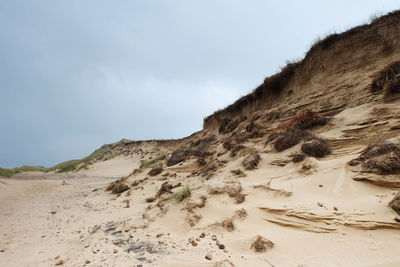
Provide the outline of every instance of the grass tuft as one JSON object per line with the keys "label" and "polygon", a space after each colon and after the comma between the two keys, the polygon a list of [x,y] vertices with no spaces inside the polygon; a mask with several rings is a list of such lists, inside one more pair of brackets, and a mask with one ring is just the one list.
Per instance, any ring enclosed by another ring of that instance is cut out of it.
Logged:
{"label": "grass tuft", "polygon": [[171,195],[171,199],[175,200],[176,202],[180,202],[187,198],[191,196],[191,189],[187,184],[186,186],[182,188],[182,189]]}

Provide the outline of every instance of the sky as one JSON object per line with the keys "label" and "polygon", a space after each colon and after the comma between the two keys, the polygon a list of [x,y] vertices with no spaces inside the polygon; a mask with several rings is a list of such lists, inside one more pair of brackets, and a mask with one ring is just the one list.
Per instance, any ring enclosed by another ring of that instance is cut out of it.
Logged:
{"label": "sky", "polygon": [[204,117],[232,103],[238,98],[250,92],[267,77],[275,73],[289,60],[301,59],[315,40],[334,32],[340,32],[360,24],[368,23],[370,17],[400,8],[398,0],[392,1],[360,0],[348,1],[306,0],[302,1],[228,0],[112,0],[58,0],[0,0],[0,166],[9,168],[24,165],[43,165],[48,167],[63,161],[84,157],[103,144],[115,142],[123,138],[135,140],[180,138],[201,130]]}

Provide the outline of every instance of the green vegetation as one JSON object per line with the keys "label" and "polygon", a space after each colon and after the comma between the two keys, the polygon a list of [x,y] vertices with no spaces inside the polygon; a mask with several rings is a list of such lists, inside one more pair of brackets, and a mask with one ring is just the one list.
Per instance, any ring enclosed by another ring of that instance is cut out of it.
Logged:
{"label": "green vegetation", "polygon": [[24,166],[11,169],[0,168],[0,176],[7,177],[11,177],[15,174],[23,172],[31,172],[35,171],[42,172],[49,172],[50,170],[50,169],[43,166],[28,166],[24,165]]}
{"label": "green vegetation", "polygon": [[172,195],[171,194],[171,199],[176,200],[174,201],[180,202],[191,195],[191,189],[187,184],[186,186]]}
{"label": "green vegetation", "polygon": [[156,158],[147,160],[141,160],[140,170],[141,168],[141,170],[146,169],[151,167],[156,163],[158,162],[166,159],[166,156],[164,155],[158,155]]}
{"label": "green vegetation", "polygon": [[50,168],[50,170],[60,173],[68,172],[77,171],[84,169],[88,169],[90,164],[92,164],[94,161],[102,159],[107,153],[117,146],[123,144],[128,144],[136,141],[134,141],[126,139],[122,139],[121,141],[110,144],[106,144],[101,147],[93,152],[93,153],[86,157],[78,160],[72,160],[60,163]]}
{"label": "green vegetation", "polygon": [[24,166],[11,169],[0,168],[0,176],[7,177],[11,177],[17,173],[35,171],[45,172],[54,171],[58,173],[71,172],[78,171],[84,169],[88,169],[90,164],[92,164],[94,161],[102,159],[107,153],[117,146],[123,144],[125,145],[130,143],[135,142],[127,139],[122,139],[121,141],[110,144],[106,144],[101,147],[88,156],[84,158],[76,160],[72,160],[60,163],[52,167],[48,168],[41,166]]}

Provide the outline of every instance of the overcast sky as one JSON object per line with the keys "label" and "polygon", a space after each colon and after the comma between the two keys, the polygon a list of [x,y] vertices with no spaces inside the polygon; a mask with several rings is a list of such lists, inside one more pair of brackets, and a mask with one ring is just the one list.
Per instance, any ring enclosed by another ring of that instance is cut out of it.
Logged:
{"label": "overcast sky", "polygon": [[50,166],[62,161],[86,156],[102,144],[115,142],[123,138],[134,139],[162,139],[183,137],[201,129],[204,117],[228,105],[260,84],[265,77],[275,73],[287,60],[301,58],[316,38],[335,31],[342,31],[356,25],[364,23],[374,14],[390,11],[400,7],[398,0],[390,1],[363,0],[355,1],[295,1],[175,0],[155,1],[115,0],[111,1],[93,0],[0,0],[0,166],[13,167],[25,164]]}

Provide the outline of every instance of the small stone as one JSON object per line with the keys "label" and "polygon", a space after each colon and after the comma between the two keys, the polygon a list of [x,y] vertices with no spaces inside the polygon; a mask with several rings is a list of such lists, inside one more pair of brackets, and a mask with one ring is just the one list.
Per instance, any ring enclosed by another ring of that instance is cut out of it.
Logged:
{"label": "small stone", "polygon": [[220,244],[219,247],[219,249],[223,250],[224,248],[225,250],[225,245],[224,244]]}
{"label": "small stone", "polygon": [[200,234],[200,238],[204,238],[206,234],[203,232]]}
{"label": "small stone", "polygon": [[228,253],[228,250],[226,249],[224,249],[224,253]]}
{"label": "small stone", "polygon": [[161,233],[160,233],[156,235],[156,238],[159,238],[164,235]]}
{"label": "small stone", "polygon": [[199,244],[195,241],[193,241],[192,244],[193,247],[197,246]]}
{"label": "small stone", "polygon": [[115,249],[113,251],[114,254],[118,253],[118,251],[119,250]]}
{"label": "small stone", "polygon": [[318,206],[323,207],[324,206],[322,202],[317,202]]}
{"label": "small stone", "polygon": [[220,241],[216,241],[216,245],[219,247],[221,245]]}
{"label": "small stone", "polygon": [[320,184],[319,187],[322,188],[323,186],[324,185]]}
{"label": "small stone", "polygon": [[54,258],[56,260],[60,259],[60,256],[59,255]]}
{"label": "small stone", "polygon": [[212,255],[210,252],[205,255],[205,259],[210,260],[212,260]]}
{"label": "small stone", "polygon": [[198,237],[197,236],[196,241],[200,242],[202,240]]}
{"label": "small stone", "polygon": [[338,208],[335,206],[332,208],[336,211],[338,211]]}
{"label": "small stone", "polygon": [[166,243],[162,240],[159,240],[158,242],[160,245]]}
{"label": "small stone", "polygon": [[218,239],[217,238],[214,234],[212,237],[213,242],[214,241]]}
{"label": "small stone", "polygon": [[90,260],[86,260],[85,263],[86,264],[90,264],[92,262]]}
{"label": "small stone", "polygon": [[394,219],[395,221],[400,222],[400,216],[396,216]]}
{"label": "small stone", "polygon": [[58,266],[65,264],[64,263],[64,261],[62,260],[60,260],[56,262],[55,265]]}
{"label": "small stone", "polygon": [[5,249],[0,249],[0,252],[5,252]]}
{"label": "small stone", "polygon": [[190,237],[188,241],[190,242],[188,243],[193,243],[194,242],[194,238],[192,237],[191,238]]}

